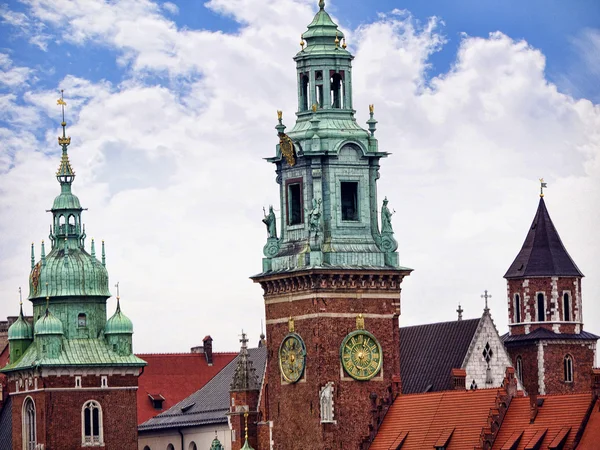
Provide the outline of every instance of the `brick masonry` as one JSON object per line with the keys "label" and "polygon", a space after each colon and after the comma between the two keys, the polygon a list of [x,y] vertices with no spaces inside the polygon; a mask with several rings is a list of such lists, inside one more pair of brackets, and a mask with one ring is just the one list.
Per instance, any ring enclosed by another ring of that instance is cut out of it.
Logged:
{"label": "brick masonry", "polygon": [[[45,445],[45,450],[64,449],[85,449],[82,445],[82,407],[89,400],[97,401],[102,409],[104,443],[107,449],[137,450],[137,414],[136,403],[137,375],[113,375],[108,377],[108,388],[100,388],[100,376],[82,376],[82,388],[75,388],[75,380],[73,376],[58,376],[38,377],[31,386],[26,382],[16,393],[15,381],[11,381],[13,428],[13,448],[22,448],[22,417],[23,403],[27,397],[31,397],[35,403],[36,417],[37,443]],[[26,383],[28,390],[23,389]]]}
{"label": "brick masonry", "polygon": [[[372,421],[372,393],[379,399],[390,398],[400,386],[392,384],[392,376],[399,378],[399,337],[398,318],[400,311],[400,284],[403,274],[399,271],[385,271],[385,273],[362,274],[353,286],[348,273],[310,273],[308,283],[298,284],[281,276],[278,280],[270,279],[281,288],[270,286],[268,281],[260,280],[265,292],[268,355],[267,374],[269,382],[267,391],[269,420],[273,422],[274,450],[299,450],[356,449],[369,433],[369,425]],[[356,317],[359,313],[365,316],[365,328],[377,338],[383,350],[383,364],[381,372],[369,381],[356,381],[345,373],[340,362],[340,346],[347,334],[356,329]],[[280,375],[278,363],[279,345],[288,334],[288,317],[295,318],[295,331],[304,340],[307,352],[305,374],[299,382],[292,384],[285,383]],[[334,382],[334,423],[321,424],[319,391],[328,382]],[[286,290],[286,286],[297,286],[296,291]]]}

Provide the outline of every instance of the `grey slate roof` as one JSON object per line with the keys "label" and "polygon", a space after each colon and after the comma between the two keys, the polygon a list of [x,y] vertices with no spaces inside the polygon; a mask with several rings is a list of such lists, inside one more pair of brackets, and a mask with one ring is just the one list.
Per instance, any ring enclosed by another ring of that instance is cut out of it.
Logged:
{"label": "grey slate roof", "polygon": [[12,450],[12,397],[8,397],[5,402],[3,407],[0,411],[0,450]]}
{"label": "grey slate roof", "polygon": [[466,320],[429,324],[400,328],[400,368],[402,384],[402,393],[407,394],[425,392],[426,388],[431,385],[430,392],[451,389],[451,368],[462,368],[463,362],[481,319]]}
{"label": "grey slate roof", "polygon": [[589,332],[583,331],[578,334],[561,334],[542,328],[538,328],[530,333],[521,335],[510,335],[507,333],[501,336],[501,340],[507,345],[516,344],[532,341],[541,340],[592,340],[597,341],[599,337]]}
{"label": "grey slate roof", "polygon": [[571,258],[563,244],[546,208],[544,200],[541,197],[536,214],[521,250],[505,275],[505,279],[541,276],[571,276],[580,277],[584,276]]}
{"label": "grey slate roof", "polygon": [[[185,427],[210,424],[223,423],[227,422],[226,414],[229,410],[230,400],[230,387],[237,365],[239,354],[202,388],[164,412],[139,425],[138,430],[142,432],[178,427]],[[248,349],[249,357],[256,372],[260,385],[264,377],[266,365],[267,347],[258,348]]]}

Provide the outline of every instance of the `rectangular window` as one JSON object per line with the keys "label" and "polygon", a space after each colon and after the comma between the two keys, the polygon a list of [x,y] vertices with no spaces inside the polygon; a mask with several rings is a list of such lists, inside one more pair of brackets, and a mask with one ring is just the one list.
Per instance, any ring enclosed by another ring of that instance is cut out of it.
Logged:
{"label": "rectangular window", "polygon": [[287,211],[288,213],[288,225],[297,225],[303,223],[303,212],[302,189],[302,184],[299,182],[293,182],[294,180],[289,180],[288,185]]}
{"label": "rectangular window", "polygon": [[108,387],[107,378],[107,376],[102,376],[101,379],[101,387],[105,388]]}
{"label": "rectangular window", "polygon": [[81,388],[81,376],[76,376],[75,379],[75,387],[77,388]]}
{"label": "rectangular window", "polygon": [[347,221],[359,221],[358,200],[358,182],[340,182],[341,200],[342,220]]}
{"label": "rectangular window", "polygon": [[564,311],[564,321],[571,321],[570,300],[569,294],[565,292],[563,297],[564,301],[563,305]]}
{"label": "rectangular window", "polygon": [[542,293],[538,293],[537,296],[537,313],[538,317],[537,318],[539,322],[541,322],[545,321],[545,305],[544,294]]}

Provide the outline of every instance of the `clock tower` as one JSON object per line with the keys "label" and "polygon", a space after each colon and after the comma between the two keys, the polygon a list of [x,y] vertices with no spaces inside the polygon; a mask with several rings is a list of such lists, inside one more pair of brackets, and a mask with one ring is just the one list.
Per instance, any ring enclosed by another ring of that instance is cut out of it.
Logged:
{"label": "clock tower", "polygon": [[264,289],[268,354],[265,419],[272,423],[272,441],[275,449],[356,449],[369,442],[370,432],[378,425],[375,413],[391,403],[400,390],[399,322],[401,282],[412,270],[400,266],[388,200],[378,201],[379,160],[389,154],[378,149],[373,105],[366,131],[356,123],[352,94],[352,55],[347,49],[344,35],[325,10],[321,0],[318,12],[301,37],[301,49],[294,58],[297,67],[298,105],[296,124],[286,133],[282,113],[278,111],[278,143],[275,156],[267,160],[275,165],[280,194],[279,222],[272,207],[264,219],[268,233],[261,273],[252,278]]}

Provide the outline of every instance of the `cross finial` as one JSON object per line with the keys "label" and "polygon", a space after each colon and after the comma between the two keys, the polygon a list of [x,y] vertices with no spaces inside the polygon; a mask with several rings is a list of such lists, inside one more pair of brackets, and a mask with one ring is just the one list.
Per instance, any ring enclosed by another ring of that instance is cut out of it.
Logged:
{"label": "cross finial", "polygon": [[539,179],[540,185],[540,197],[543,198],[544,196],[544,189],[547,188],[547,183],[543,180],[545,179],[541,178]]}
{"label": "cross finial", "polygon": [[20,286],[18,289],[20,301],[20,302],[21,307],[23,303],[22,302],[22,290]]}
{"label": "cross finial", "polygon": [[458,314],[458,321],[461,321],[462,319],[462,313],[465,311],[462,308],[460,302],[456,311]]}
{"label": "cross finial", "polygon": [[117,300],[120,300],[119,282],[117,282],[115,286],[115,287],[117,291]]}
{"label": "cross finial", "polygon": [[240,342],[242,343],[242,348],[246,348],[248,340],[247,337],[246,333],[242,330]]}
{"label": "cross finial", "polygon": [[483,295],[480,297],[485,299],[485,307],[484,311],[487,312],[489,311],[488,304],[488,299],[492,297],[492,295],[490,294],[488,294],[488,290],[485,290]]}

